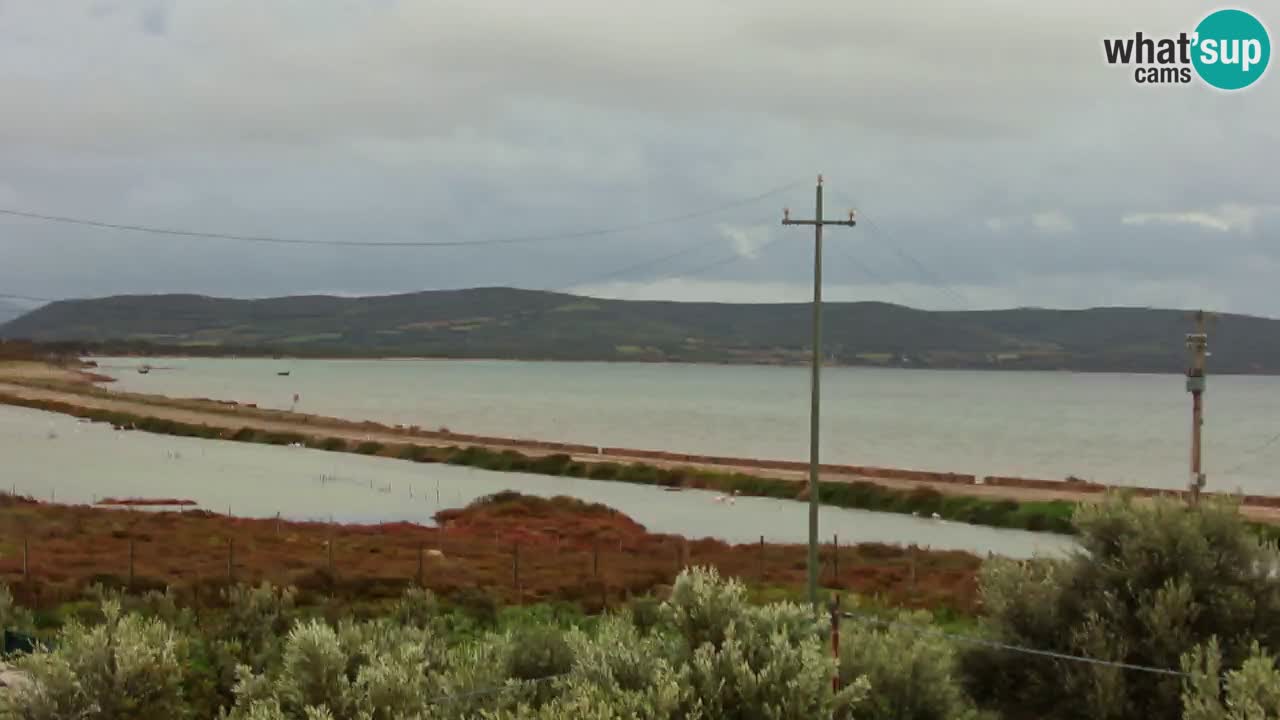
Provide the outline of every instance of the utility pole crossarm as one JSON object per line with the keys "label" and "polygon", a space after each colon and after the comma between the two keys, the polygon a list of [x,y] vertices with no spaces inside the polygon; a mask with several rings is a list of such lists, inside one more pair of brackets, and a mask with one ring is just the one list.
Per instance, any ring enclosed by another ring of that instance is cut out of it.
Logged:
{"label": "utility pole crossarm", "polygon": [[810,431],[809,504],[809,530],[807,578],[809,600],[813,607],[818,608],[817,583],[819,565],[818,556],[819,476],[820,452],[819,448],[820,388],[820,373],[822,362],[821,338],[822,280],[822,230],[825,225],[853,227],[856,223],[854,210],[849,211],[847,220],[825,220],[823,216],[823,177],[818,175],[815,198],[815,213],[813,219],[793,220],[788,209],[784,209],[783,226],[802,225],[814,227],[814,270],[812,320],[812,350]]}

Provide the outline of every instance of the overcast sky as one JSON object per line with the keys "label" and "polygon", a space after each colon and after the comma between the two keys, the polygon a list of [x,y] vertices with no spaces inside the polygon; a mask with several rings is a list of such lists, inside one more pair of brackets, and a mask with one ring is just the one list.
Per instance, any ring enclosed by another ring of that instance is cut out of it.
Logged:
{"label": "overcast sky", "polygon": [[[0,217],[0,294],[54,297],[172,291],[246,297],[303,293],[365,294],[488,285],[567,289],[617,297],[743,301],[804,300],[810,292],[812,240],[807,229],[779,227],[782,206],[811,216],[814,175],[826,173],[828,212],[858,207],[861,225],[829,230],[825,290],[831,299],[881,299],[927,308],[1130,305],[1194,307],[1280,316],[1280,79],[1275,68],[1247,91],[1227,94],[1200,85],[1138,86],[1129,70],[1104,63],[1102,38],[1190,31],[1213,6],[1183,1],[1046,3],[1011,0],[884,2],[741,0],[475,0],[220,0],[0,0],[0,208],[221,233],[367,242],[455,241],[574,233],[690,214],[697,217],[618,233],[508,246],[425,248],[307,247],[164,237]],[[1271,24],[1274,42],[1280,9],[1257,2],[1240,5]],[[716,212],[708,211],[781,187],[790,189]]]}

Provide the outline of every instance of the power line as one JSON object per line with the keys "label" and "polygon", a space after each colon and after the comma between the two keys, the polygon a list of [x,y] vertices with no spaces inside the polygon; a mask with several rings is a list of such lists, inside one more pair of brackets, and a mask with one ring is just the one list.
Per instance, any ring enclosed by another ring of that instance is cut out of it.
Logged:
{"label": "power line", "polygon": [[22,210],[0,208],[0,215],[39,221],[168,236],[210,240],[222,240],[255,243],[287,245],[376,248],[472,247],[500,246],[537,243],[613,235],[702,217],[752,203],[797,187],[801,183],[793,182],[770,190],[708,208],[626,225],[563,233],[478,240],[416,241],[371,241],[323,240],[257,235],[244,235],[159,227],[147,225],[116,223],[77,217],[39,213]]}
{"label": "power line", "polygon": [[[693,253],[699,250],[718,245],[724,240],[720,237],[714,237],[709,240],[691,245],[679,250],[608,271],[569,283],[553,287],[544,287],[543,290],[551,292],[566,292],[575,287],[587,285],[620,276],[628,275]],[[727,261],[735,257],[741,258],[741,254],[735,252],[735,255],[724,258],[720,261]],[[776,240],[764,243],[757,251],[762,250],[775,242]],[[764,224],[764,220],[753,224]]]}
{"label": "power line", "polygon": [[[959,302],[961,306],[967,307],[971,306],[966,297],[932,271],[920,260],[905,249],[899,241],[886,230],[871,216],[866,214],[865,210],[859,209],[858,217],[866,222],[871,230],[885,239],[890,250],[902,260],[912,266],[925,282],[941,289]],[[837,191],[843,198],[849,201],[851,205],[857,206],[856,200],[850,195]]]}
{"label": "power line", "polygon": [[842,612],[843,617],[870,624],[905,629],[920,635],[938,637],[954,641],[1029,655],[1067,661],[1175,677],[1190,677],[1190,674],[1179,670],[1074,655],[1004,643],[984,638],[954,633],[922,627],[916,624],[883,619],[870,614],[850,612]]}
{"label": "power line", "polygon": [[[714,239],[686,247],[676,251],[628,265],[614,270],[580,279],[557,286],[541,288],[546,292],[565,293],[577,287],[616,277],[623,276],[664,263],[720,243],[723,238]],[[736,252],[730,255],[722,256],[711,262],[687,270],[665,273],[656,276],[652,279],[656,281],[689,277],[732,265],[746,258],[742,253]],[[50,298],[0,293],[0,298],[15,299],[36,302],[57,302],[92,299],[90,298]],[[781,238],[775,238],[757,247],[757,252],[765,250],[779,242]]]}

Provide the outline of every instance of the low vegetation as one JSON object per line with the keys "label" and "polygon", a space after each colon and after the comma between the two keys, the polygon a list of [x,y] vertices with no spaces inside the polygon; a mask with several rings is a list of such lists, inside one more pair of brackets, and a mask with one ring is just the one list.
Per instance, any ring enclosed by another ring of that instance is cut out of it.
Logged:
{"label": "low vegetation", "polygon": [[[1078,513],[1082,549],[1070,558],[989,562],[982,575],[983,605],[977,619],[957,629],[930,616],[867,605],[855,596],[848,613],[821,613],[789,601],[755,603],[745,585],[707,568],[686,569],[660,599],[644,598],[593,617],[547,605],[513,612],[411,590],[375,611],[330,603],[307,609],[294,603],[294,591],[265,586],[226,589],[217,606],[195,613],[164,593],[127,597],[100,590],[98,603],[81,603],[51,645],[15,661],[30,680],[0,696],[0,716],[32,719],[150,717],[280,720],[427,718],[719,720],[723,718],[972,720],[1181,718],[1185,720],[1273,720],[1280,717],[1280,673],[1272,653],[1280,628],[1280,550],[1251,533],[1229,504],[1189,507],[1164,499],[1140,505],[1116,496]],[[491,515],[508,512],[517,499],[506,497],[484,503]]]}
{"label": "low vegetation", "polygon": [[[668,587],[683,566],[704,565],[745,581],[756,591],[798,595],[806,580],[805,547],[794,545],[729,544],[713,539],[691,539],[652,533],[621,512],[569,498],[537,498],[502,492],[462,508],[439,512],[436,527],[405,523],[353,525],[230,517],[201,510],[153,511],[47,504],[0,494],[0,580],[8,581],[20,602],[43,613],[63,602],[75,600],[94,584],[137,592],[169,588],[176,598],[197,608],[211,602],[230,585],[265,582],[297,588],[299,602],[314,604],[330,596],[353,602],[377,602],[396,597],[408,586],[421,586],[446,599],[464,598],[466,605],[565,603],[593,612]],[[970,554],[870,544],[822,548],[822,585],[857,592],[885,603],[952,613],[972,613],[976,607],[978,558]],[[28,575],[23,574],[23,547],[29,551]]]}

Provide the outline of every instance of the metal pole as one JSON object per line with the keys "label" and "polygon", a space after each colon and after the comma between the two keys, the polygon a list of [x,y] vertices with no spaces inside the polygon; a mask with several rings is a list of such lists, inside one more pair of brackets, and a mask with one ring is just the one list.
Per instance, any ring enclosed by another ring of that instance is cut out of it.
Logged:
{"label": "metal pole", "polygon": [[822,262],[823,192],[821,176],[819,176],[816,193],[814,269],[812,320],[813,347],[812,356],[810,433],[808,579],[808,595],[811,603],[817,606],[819,488],[820,436],[820,382],[822,358],[821,341],[822,277]]}
{"label": "metal pole", "polygon": [[1187,335],[1187,346],[1191,353],[1191,361],[1187,373],[1187,390],[1191,393],[1193,402],[1192,413],[1192,430],[1190,454],[1190,499],[1193,504],[1198,503],[1200,494],[1206,483],[1206,479],[1202,469],[1203,394],[1206,386],[1205,369],[1207,350],[1207,334],[1205,324],[1205,313],[1199,310],[1196,314],[1196,332]]}
{"label": "metal pole", "polygon": [[784,211],[783,225],[813,225],[815,229],[814,260],[814,280],[812,314],[812,331],[810,441],[809,486],[808,591],[809,600],[816,610],[820,610],[817,591],[819,570],[818,527],[819,507],[820,423],[821,367],[823,360],[821,331],[822,327],[822,228],[826,225],[855,226],[854,213],[850,211],[848,220],[824,220],[823,215],[823,178],[819,174],[815,191],[815,216],[813,220],[791,220],[789,210]]}

